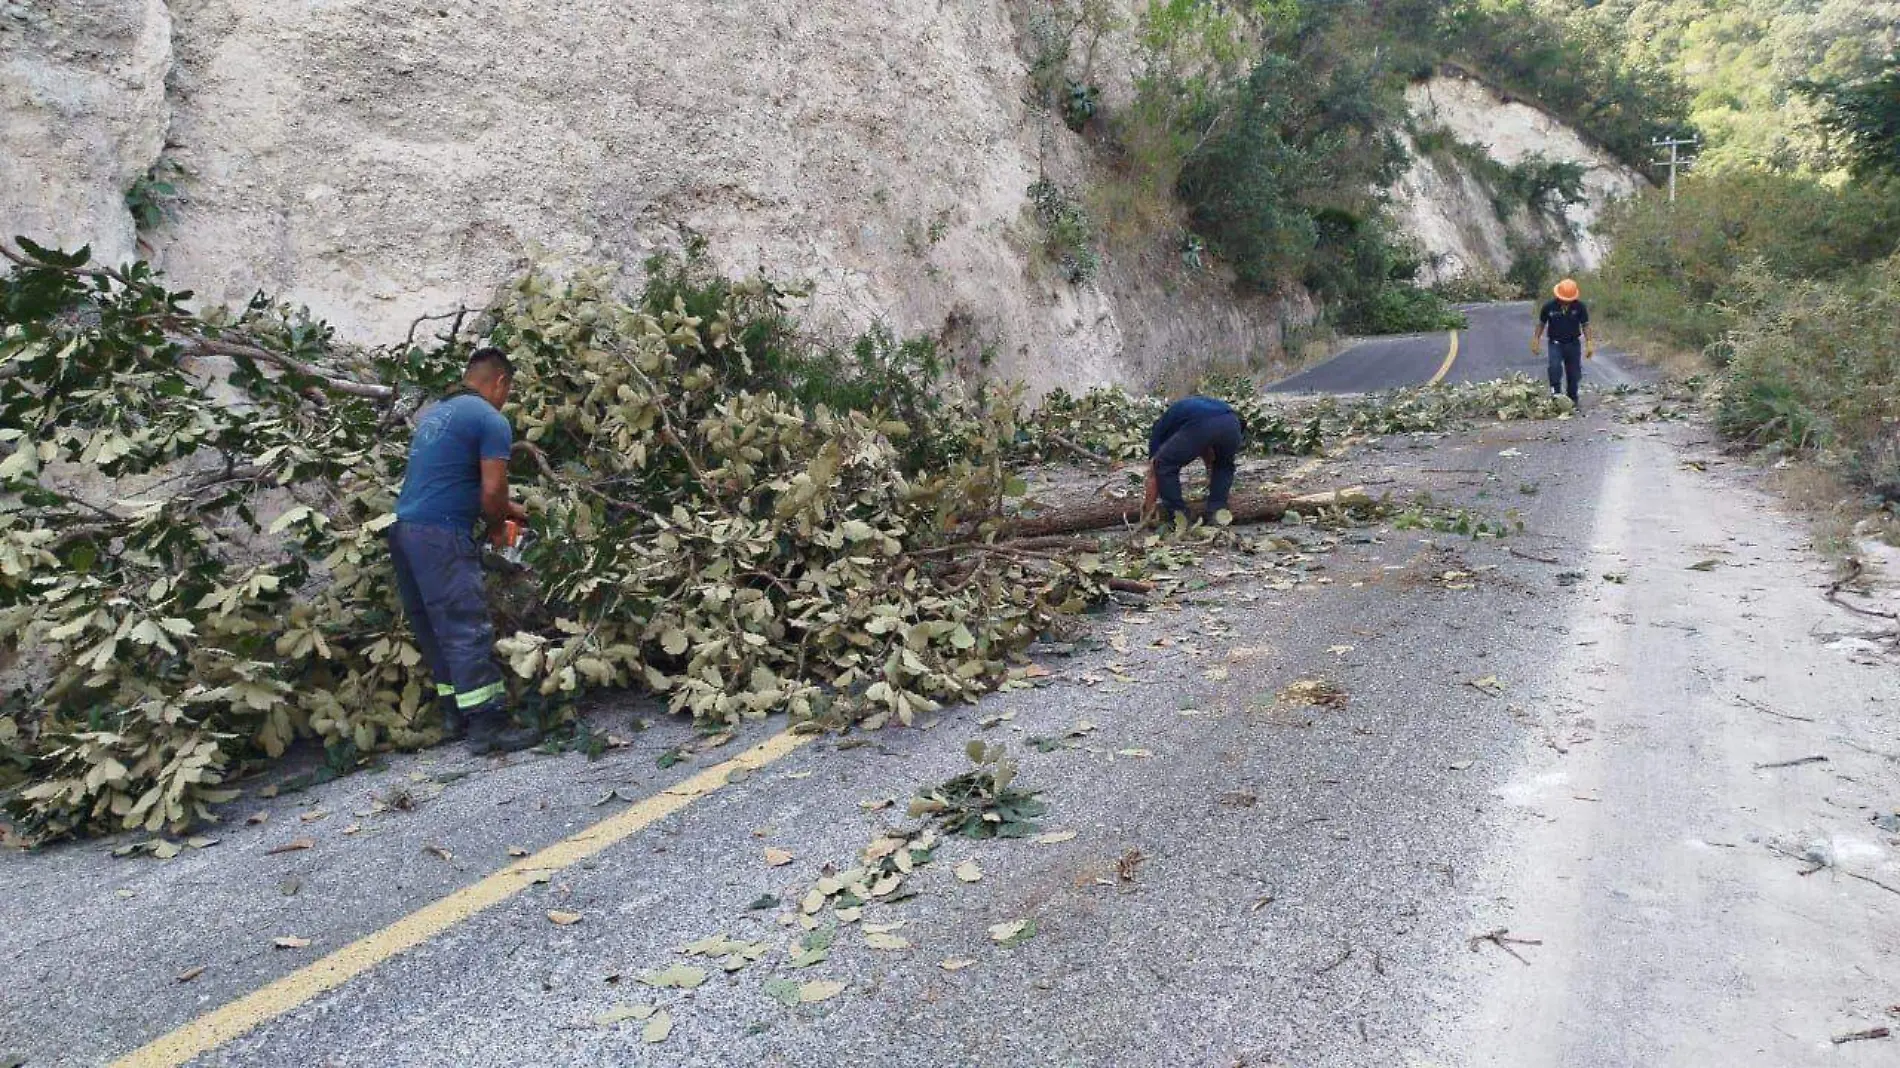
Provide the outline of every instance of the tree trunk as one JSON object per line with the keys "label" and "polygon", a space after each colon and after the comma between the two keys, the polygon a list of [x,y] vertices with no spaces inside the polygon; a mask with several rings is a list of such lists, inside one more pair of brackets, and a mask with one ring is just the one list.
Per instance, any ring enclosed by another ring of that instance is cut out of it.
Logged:
{"label": "tree trunk", "polygon": [[[1018,519],[1000,534],[998,540],[1044,537],[1139,525],[1141,518],[1141,502],[1109,500],[1056,509],[1035,516]],[[1290,512],[1309,514],[1333,507],[1367,503],[1371,500],[1360,487],[1302,496],[1279,494],[1237,494],[1230,498],[1229,508],[1235,524],[1277,521]],[[1199,508],[1191,505],[1189,510],[1198,517]]]}

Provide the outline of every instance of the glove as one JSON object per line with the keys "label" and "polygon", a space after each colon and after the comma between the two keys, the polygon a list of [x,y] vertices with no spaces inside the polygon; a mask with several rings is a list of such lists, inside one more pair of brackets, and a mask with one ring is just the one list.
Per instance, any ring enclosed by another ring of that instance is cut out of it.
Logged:
{"label": "glove", "polygon": [[1533,338],[1530,342],[1530,351],[1533,356],[1538,355],[1540,350],[1540,347],[1537,339]]}
{"label": "glove", "polygon": [[1585,353],[1586,359],[1592,360],[1594,359],[1595,351],[1594,345],[1587,348]]}

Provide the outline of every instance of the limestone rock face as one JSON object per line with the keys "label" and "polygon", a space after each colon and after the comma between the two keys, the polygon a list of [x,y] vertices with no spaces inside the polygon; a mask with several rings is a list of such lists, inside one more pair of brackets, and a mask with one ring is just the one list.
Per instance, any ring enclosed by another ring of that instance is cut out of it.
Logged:
{"label": "limestone rock face", "polygon": [[1504,96],[1478,80],[1456,74],[1443,74],[1413,85],[1407,96],[1418,129],[1439,131],[1483,151],[1491,159],[1506,166],[1537,158],[1582,164],[1584,201],[1565,207],[1560,220],[1513,204],[1500,213],[1494,193],[1481,175],[1457,159],[1415,151],[1413,164],[1393,192],[1401,225],[1428,254],[1428,281],[1444,281],[1478,272],[1500,276],[1508,272],[1518,248],[1541,246],[1551,249],[1551,266],[1560,271],[1585,272],[1599,265],[1607,248],[1595,228],[1610,202],[1634,195],[1649,182],[1540,108]]}
{"label": "limestone rock face", "polygon": [[[1048,261],[1027,191],[1045,173],[1077,191],[1102,178],[1102,153],[1024,101],[1037,28],[1007,0],[669,0],[58,0],[0,0],[0,231],[71,249],[87,242],[109,262],[145,255],[205,303],[241,303],[260,290],[309,308],[355,342],[395,342],[417,317],[481,303],[534,259],[572,266],[611,265],[634,285],[647,256],[701,239],[722,269],[810,283],[809,323],[844,337],[881,320],[903,335],[934,334],[958,360],[1043,390],[1109,384],[1182,386],[1209,363],[1268,365],[1281,355],[1287,330],[1313,318],[1305,295],[1239,299],[1221,273],[1184,267],[1177,233],[1109,250],[1094,281],[1072,284]],[[1507,162],[1531,153],[1591,160],[1591,200],[1574,217],[1586,230],[1603,201],[1637,182],[1533,107],[1504,103],[1483,87],[1440,78],[1415,89],[1415,106]],[[1465,262],[1507,267],[1510,223],[1497,220],[1481,183],[1424,160],[1397,193],[1403,216],[1448,276]],[[124,194],[160,160],[182,167],[170,220],[137,235]],[[1127,30],[1098,44],[1105,102],[1126,101],[1134,61]],[[1601,253],[1587,236],[1566,253],[1585,266]]]}
{"label": "limestone rock face", "polygon": [[0,230],[7,238],[21,233],[50,246],[73,248],[89,243],[102,260],[121,263],[135,256],[135,228],[125,203],[125,191],[159,158],[170,117],[164,82],[172,63],[170,14],[163,0],[62,0],[57,4],[4,0],[0,4]]}
{"label": "limestone rock face", "polygon": [[1045,171],[1080,185],[1089,154],[1079,139],[1025,106],[1026,35],[1003,0],[693,0],[635,4],[606,0],[190,0],[68,0],[50,7],[0,4],[2,229],[70,247],[86,240],[115,261],[135,248],[122,194],[161,154],[185,168],[174,219],[145,236],[149,257],[206,302],[241,302],[260,289],[310,308],[355,341],[399,340],[415,317],[481,301],[533,259],[619,266],[633,283],[646,256],[697,235],[723,267],[811,283],[811,320],[844,334],[881,319],[902,333],[937,333],[958,353],[1042,390],[1107,382],[1147,383],[1182,365],[1274,355],[1285,319],[1309,313],[1299,302],[1237,301],[1219,278],[1191,275],[1167,249],[1109,259],[1096,282],[1074,286],[1043,262],[1026,190]]}

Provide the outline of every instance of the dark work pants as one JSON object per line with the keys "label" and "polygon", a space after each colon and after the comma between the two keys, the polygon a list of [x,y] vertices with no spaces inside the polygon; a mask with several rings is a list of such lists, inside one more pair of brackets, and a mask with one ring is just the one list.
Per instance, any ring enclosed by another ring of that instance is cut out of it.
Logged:
{"label": "dark work pants", "polygon": [[1227,507],[1228,497],[1235,477],[1236,459],[1241,446],[1242,430],[1239,418],[1233,412],[1189,422],[1161,443],[1153,457],[1160,503],[1169,513],[1186,512],[1179,471],[1211,449],[1213,458],[1209,466],[1209,485],[1205,516],[1210,522],[1216,512]]}
{"label": "dark work pants", "polygon": [[387,534],[399,595],[422,655],[431,672],[445,715],[452,710],[463,718],[501,706],[507,691],[493,657],[494,636],[485,596],[479,546],[468,534],[445,527],[399,522]]}
{"label": "dark work pants", "polygon": [[1582,341],[1554,341],[1549,341],[1549,354],[1548,373],[1552,393],[1565,392],[1573,402],[1578,402],[1582,367]]}

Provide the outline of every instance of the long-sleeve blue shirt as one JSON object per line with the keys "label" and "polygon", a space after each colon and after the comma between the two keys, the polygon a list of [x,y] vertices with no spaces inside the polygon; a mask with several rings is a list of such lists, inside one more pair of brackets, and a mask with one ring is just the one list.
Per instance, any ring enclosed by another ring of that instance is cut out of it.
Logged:
{"label": "long-sleeve blue shirt", "polygon": [[1187,424],[1203,419],[1229,414],[1237,414],[1229,404],[1216,398],[1195,395],[1185,398],[1172,404],[1155,424],[1151,431],[1149,447],[1149,453],[1152,458],[1158,451],[1162,443]]}

